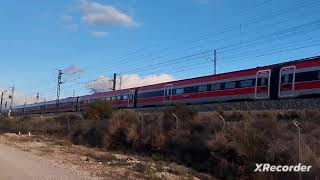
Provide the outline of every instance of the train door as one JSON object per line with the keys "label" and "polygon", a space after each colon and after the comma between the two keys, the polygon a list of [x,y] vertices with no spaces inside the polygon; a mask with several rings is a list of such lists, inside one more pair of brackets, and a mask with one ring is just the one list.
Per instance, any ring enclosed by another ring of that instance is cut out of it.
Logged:
{"label": "train door", "polygon": [[128,96],[128,107],[134,107],[134,105],[135,101],[134,103],[135,97],[135,90],[130,90]]}
{"label": "train door", "polygon": [[164,89],[164,95],[163,100],[165,104],[170,104],[172,99],[172,89],[173,85],[171,84],[169,84],[165,86]]}
{"label": "train door", "polygon": [[258,99],[266,99],[270,97],[270,86],[271,70],[260,70],[262,71],[258,71],[256,75],[255,88],[255,98]]}
{"label": "train door", "polygon": [[281,97],[289,97],[294,95],[295,85],[295,71],[296,67],[294,66],[288,66],[280,69],[279,84],[278,96]]}

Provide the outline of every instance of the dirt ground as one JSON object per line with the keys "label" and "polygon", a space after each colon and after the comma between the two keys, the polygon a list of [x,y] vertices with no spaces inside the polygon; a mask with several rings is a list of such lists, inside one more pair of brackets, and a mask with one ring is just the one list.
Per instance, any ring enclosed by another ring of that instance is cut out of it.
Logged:
{"label": "dirt ground", "polygon": [[94,179],[200,179],[210,179],[212,178],[208,175],[196,172],[188,168],[172,163],[166,162],[159,160],[154,160],[150,158],[134,155],[129,155],[113,152],[106,152],[99,149],[96,149],[73,145],[69,141],[61,140],[51,137],[27,135],[22,135],[7,133],[0,136],[0,143],[4,144],[29,153],[36,156],[37,158],[44,159],[54,166],[62,165],[73,171],[77,171],[85,174]]}

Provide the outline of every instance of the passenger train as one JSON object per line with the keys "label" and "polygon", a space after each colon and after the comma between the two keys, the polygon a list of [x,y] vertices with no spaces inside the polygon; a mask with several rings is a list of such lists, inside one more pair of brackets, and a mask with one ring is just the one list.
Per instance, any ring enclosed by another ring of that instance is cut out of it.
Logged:
{"label": "passenger train", "polygon": [[88,108],[88,106],[98,100],[111,101],[113,108],[137,108],[163,106],[167,106],[181,104],[200,104],[220,102],[241,101],[249,101],[270,100],[300,98],[315,98],[320,97],[320,56],[297,60],[255,68],[220,74],[168,82],[133,88],[76,97],[72,97],[60,100],[58,106],[56,100],[40,103],[19,106],[12,108],[12,114],[18,115],[27,114],[34,114],[63,112],[82,111]]}

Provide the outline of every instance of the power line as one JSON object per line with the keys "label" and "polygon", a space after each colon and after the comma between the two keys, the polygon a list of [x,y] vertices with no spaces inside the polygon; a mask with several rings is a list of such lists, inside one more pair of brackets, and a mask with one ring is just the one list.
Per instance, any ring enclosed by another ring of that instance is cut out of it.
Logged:
{"label": "power line", "polygon": [[[287,13],[291,11],[291,9],[303,8],[313,4],[312,3],[318,2],[313,0],[311,1],[304,1],[297,6],[289,7],[291,8],[281,10],[275,13],[270,16],[270,15],[257,18],[256,18],[252,20],[245,24],[249,25],[261,22]],[[233,30],[241,28],[244,24],[243,23],[239,25],[241,26],[236,25],[226,29],[223,31],[219,33],[218,33],[211,36],[215,36],[226,33],[226,32],[233,31]],[[205,39],[212,37],[210,36],[212,35],[205,35],[195,40],[186,41],[183,43],[187,44],[191,44]],[[121,63],[121,65],[131,62],[135,61],[137,60],[139,56],[128,60]],[[153,51],[152,53],[146,54],[149,55],[153,55],[163,51],[161,49],[157,51]],[[171,48],[175,46],[170,46],[165,49],[173,49]],[[109,67],[112,67],[112,65],[116,65],[116,63],[112,63],[114,64],[109,65]],[[256,5],[259,6],[263,3],[260,3]],[[99,68],[95,70],[98,70],[103,68]],[[145,57],[146,55],[142,56]],[[264,2],[267,3],[267,1]],[[120,65],[120,63],[117,64]]]}

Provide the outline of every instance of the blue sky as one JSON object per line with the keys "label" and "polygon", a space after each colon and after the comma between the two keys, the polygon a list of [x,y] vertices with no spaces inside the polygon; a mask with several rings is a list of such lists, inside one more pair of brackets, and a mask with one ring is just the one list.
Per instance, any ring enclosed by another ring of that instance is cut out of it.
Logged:
{"label": "blue sky", "polygon": [[[65,83],[62,93],[63,97],[71,96],[74,89],[77,95],[89,93],[86,83],[99,78],[111,77],[112,73],[116,72],[127,76],[125,83],[132,85],[136,82],[141,81],[138,85],[151,82],[172,79],[179,79],[212,74],[213,70],[212,57],[212,49],[218,49],[218,73],[249,68],[294,59],[320,55],[319,26],[319,11],[320,3],[315,0],[244,0],[240,1],[228,0],[165,0],[161,1],[133,0],[122,1],[114,0],[34,0],[24,1],[12,0],[1,2],[0,11],[1,32],[0,37],[0,54],[2,78],[0,80],[0,89],[6,89],[14,83],[20,97],[35,97],[36,93],[40,92],[42,98],[53,99],[55,94],[56,73],[53,69],[77,70],[79,73],[64,76]],[[176,61],[175,59],[195,54],[201,52],[205,53]]]}

